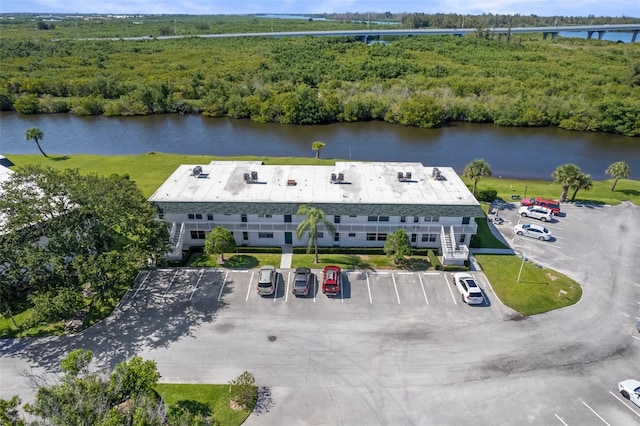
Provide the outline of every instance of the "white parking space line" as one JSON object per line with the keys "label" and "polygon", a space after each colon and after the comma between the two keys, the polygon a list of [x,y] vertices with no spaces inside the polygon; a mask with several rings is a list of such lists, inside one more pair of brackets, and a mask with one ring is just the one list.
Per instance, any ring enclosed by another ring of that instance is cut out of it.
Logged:
{"label": "white parking space line", "polygon": [[568,424],[557,414],[555,414],[555,416],[559,421],[563,423],[563,425],[568,426]]}
{"label": "white parking space line", "polygon": [[594,410],[587,404],[583,401],[582,403],[595,415],[604,423],[608,426],[612,426],[607,422]]}
{"label": "white parking space line", "polygon": [[394,274],[391,274],[393,282],[396,295],[398,304],[400,304],[400,300],[397,287],[395,278]]}
{"label": "white parking space line", "polygon": [[446,275],[443,275],[443,277],[445,280],[446,285],[449,290],[450,293],[453,301],[455,305],[456,304],[457,306],[457,302],[452,290],[451,291],[451,286],[448,280],[447,279]]}
{"label": "white parking space line", "polygon": [[427,275],[440,275],[440,273],[436,272],[425,272],[422,274]]}
{"label": "white parking space line", "polygon": [[640,337],[635,336],[631,336],[635,339],[640,340]]}
{"label": "white parking space line", "polygon": [[368,291],[370,304],[372,304],[372,297],[370,288],[370,284],[369,277],[368,273],[364,273],[366,274],[366,279]]}
{"label": "white parking space line", "polygon": [[414,272],[396,272],[396,274],[401,275],[414,275]]}
{"label": "white parking space line", "polygon": [[314,284],[313,295],[313,300],[314,304],[316,302],[317,292],[318,291],[317,286],[317,275],[313,280]]}
{"label": "white parking space line", "polygon": [[219,294],[217,300],[219,302],[221,298],[228,275],[228,270],[225,274],[225,275]]}
{"label": "white parking space line", "polygon": [[419,281],[421,286],[424,297],[427,305],[429,304],[426,293],[421,276],[418,274]]}
{"label": "white parking space line", "polygon": [[276,283],[273,295],[273,302],[275,303],[277,299],[278,287],[279,281],[281,280],[277,279],[277,273],[276,275]]}
{"label": "white parking space line", "polygon": [[193,285],[193,289],[189,298],[191,300],[194,294],[198,287],[200,281],[204,273],[204,269],[202,269],[194,286]]}
{"label": "white parking space line", "polygon": [[168,286],[163,295],[163,301],[165,301],[166,296],[168,293],[179,271],[177,268]]}
{"label": "white parking space line", "polygon": [[249,297],[250,292],[252,287],[252,283],[254,275],[254,272],[252,271],[250,279],[249,284],[247,291],[245,302],[247,302]]}
{"label": "white parking space line", "polygon": [[343,284],[344,280],[343,282],[342,272],[340,278],[340,295],[341,303],[344,303],[343,288],[344,287]]}
{"label": "white parking space line", "polygon": [[390,272],[378,271],[369,272],[372,274],[375,275],[388,275],[389,273]]}
{"label": "white parking space line", "polygon": [[619,401],[634,414],[639,417],[640,417],[640,414],[637,412],[631,407],[622,399],[617,395],[610,391],[609,392],[610,394]]}
{"label": "white parking space line", "polygon": [[288,275],[287,282],[287,283],[285,291],[285,298],[284,302],[286,303],[288,300],[289,289],[289,285],[291,280],[291,272],[290,270]]}
{"label": "white parking space line", "polygon": [[137,296],[138,292],[144,285],[146,281],[149,277],[151,275],[151,271],[148,271],[147,275],[145,277],[136,290],[133,296],[134,299]]}

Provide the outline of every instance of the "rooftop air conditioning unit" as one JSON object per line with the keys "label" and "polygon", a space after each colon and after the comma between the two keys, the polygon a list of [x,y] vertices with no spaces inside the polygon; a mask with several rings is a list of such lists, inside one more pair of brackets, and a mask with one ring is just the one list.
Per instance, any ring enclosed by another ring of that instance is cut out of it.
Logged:
{"label": "rooftop air conditioning unit", "polygon": [[405,179],[407,180],[411,180],[412,176],[412,172],[405,172]]}
{"label": "rooftop air conditioning unit", "polygon": [[202,167],[200,166],[195,166],[192,174],[195,176],[199,176],[202,172]]}
{"label": "rooftop air conditioning unit", "polygon": [[251,178],[250,173],[246,172],[243,175],[244,181],[246,182],[250,182],[251,180]]}
{"label": "rooftop air conditioning unit", "polygon": [[343,182],[344,180],[344,175],[343,173],[339,173],[338,176],[338,181]]}
{"label": "rooftop air conditioning unit", "polygon": [[397,177],[399,181],[403,181],[404,180],[404,176],[403,172],[397,172]]}
{"label": "rooftop air conditioning unit", "polygon": [[258,175],[257,171],[251,171],[251,180],[256,181],[258,180]]}
{"label": "rooftop air conditioning unit", "polygon": [[337,176],[336,173],[331,173],[331,181],[332,183],[336,181],[337,180]]}

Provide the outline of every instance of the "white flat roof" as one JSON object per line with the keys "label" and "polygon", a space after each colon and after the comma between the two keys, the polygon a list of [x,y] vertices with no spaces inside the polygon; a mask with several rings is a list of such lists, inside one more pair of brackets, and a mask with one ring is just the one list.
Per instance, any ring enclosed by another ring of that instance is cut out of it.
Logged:
{"label": "white flat roof", "polygon": [[[429,204],[480,205],[452,167],[426,167],[416,162],[336,162],[333,166],[317,165],[265,165],[258,161],[213,161],[207,165],[180,165],[150,198],[150,202],[239,202],[308,203]],[[257,180],[247,183],[245,174],[257,173]],[[331,182],[332,173],[338,179],[341,173],[344,177],[343,183]],[[399,172],[411,174],[411,178],[401,181],[398,177]],[[193,174],[196,167],[201,167],[202,172],[198,178]],[[441,178],[437,180],[433,169],[439,170]]]}

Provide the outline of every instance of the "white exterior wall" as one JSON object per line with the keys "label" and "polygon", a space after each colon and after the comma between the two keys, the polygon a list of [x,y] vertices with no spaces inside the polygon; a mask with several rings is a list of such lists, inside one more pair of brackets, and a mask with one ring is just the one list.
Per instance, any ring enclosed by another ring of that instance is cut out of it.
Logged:
{"label": "white exterior wall", "polygon": [[[465,240],[455,242],[469,245],[471,235],[476,233],[477,227],[474,218],[470,218],[469,225],[463,225],[461,217],[440,218],[436,221],[425,221],[423,216],[415,223],[413,217],[406,217],[404,222],[397,216],[390,216],[388,222],[371,221],[365,216],[352,217],[348,216],[340,216],[340,223],[334,223],[335,216],[329,215],[326,219],[334,225],[339,236],[339,241],[335,241],[333,236],[320,224],[319,231],[323,234],[318,240],[318,245],[325,247],[384,247],[385,240],[378,239],[381,234],[390,234],[400,228],[406,228],[410,241],[415,233],[415,241],[410,242],[413,248],[441,248],[440,234],[442,225],[448,231],[453,224],[456,236],[465,235]],[[193,246],[204,246],[203,236],[216,226],[222,226],[232,232],[238,246],[282,246],[287,244],[284,233],[291,232],[291,246],[305,246],[309,243],[307,231],[299,241],[296,236],[296,230],[299,223],[306,218],[292,215],[292,222],[284,223],[285,215],[273,215],[271,218],[257,215],[246,215],[247,221],[242,223],[242,215],[236,214],[227,215],[214,213],[213,220],[208,220],[208,213],[195,213],[201,215],[202,219],[190,219],[187,214],[165,214],[164,219],[169,222],[175,222],[179,229],[181,223],[185,222],[184,251]],[[432,240],[423,241],[423,235],[433,234]],[[375,239],[369,239],[367,234],[375,234]],[[196,238],[191,238],[194,231]]]}

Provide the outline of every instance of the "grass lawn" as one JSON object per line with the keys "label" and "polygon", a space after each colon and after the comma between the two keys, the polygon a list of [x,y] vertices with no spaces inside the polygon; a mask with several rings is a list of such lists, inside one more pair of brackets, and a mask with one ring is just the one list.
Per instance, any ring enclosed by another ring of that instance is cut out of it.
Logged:
{"label": "grass lawn", "polygon": [[475,255],[476,258],[490,282],[493,289],[503,303],[524,315],[531,315],[545,312],[577,303],[581,299],[582,289],[578,283],[560,273],[550,269],[539,267],[529,262],[525,261],[520,278],[520,282],[516,282],[522,263],[522,259],[513,255]]}
{"label": "grass lawn", "polygon": [[[478,190],[496,189],[499,197],[510,203],[512,195],[520,195],[521,198],[525,197],[540,197],[559,200],[562,189],[559,185],[553,182],[551,177],[547,180],[523,180],[494,177],[481,178],[478,184]],[[578,191],[576,201],[600,204],[616,205],[623,201],[630,201],[636,205],[640,205],[640,181],[625,179],[618,180],[615,191],[610,191],[614,179],[593,181],[593,188],[589,191]],[[466,185],[472,185],[471,180],[461,176]],[[569,200],[574,191],[570,190],[568,196]]]}
{"label": "grass lawn", "polygon": [[249,269],[258,268],[268,264],[279,268],[281,261],[281,253],[239,253],[237,254],[226,254],[225,257],[226,261],[224,264],[218,263],[218,258],[215,256],[211,256],[203,254],[197,254],[192,257],[187,264],[187,266],[202,267],[221,267],[233,269]]}
{"label": "grass lawn", "polygon": [[314,269],[321,269],[329,265],[335,265],[346,270],[352,269],[365,270],[425,270],[430,268],[431,264],[426,256],[413,256],[407,257],[404,264],[395,265],[391,258],[384,255],[337,254],[321,254],[319,256],[319,263],[314,263],[316,257],[312,254],[294,254],[292,261],[292,268],[303,267],[308,267]]}
{"label": "grass lawn", "polygon": [[243,410],[237,411],[230,408],[229,401],[229,385],[223,384],[165,384],[161,383],[156,386],[156,390],[161,396],[169,408],[174,407],[179,407],[186,408],[194,414],[200,414],[206,417],[212,415],[218,421],[220,425],[229,426],[241,425],[250,414],[251,410]]}

